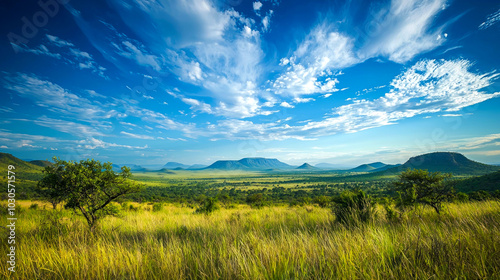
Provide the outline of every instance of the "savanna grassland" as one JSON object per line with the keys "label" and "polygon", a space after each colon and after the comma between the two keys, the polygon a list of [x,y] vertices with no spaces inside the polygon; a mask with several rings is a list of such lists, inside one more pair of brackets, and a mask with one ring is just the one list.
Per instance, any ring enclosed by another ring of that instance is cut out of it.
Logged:
{"label": "savanna grassland", "polygon": [[[195,209],[167,204],[152,211],[151,204],[123,203],[120,217],[107,217],[98,224],[94,234],[89,232],[83,218],[63,209],[54,210],[43,202],[23,201],[18,203],[17,252],[16,273],[10,273],[5,262],[0,263],[1,278],[20,279],[315,279],[500,279],[500,202],[493,200],[488,201],[446,204],[444,213],[437,215],[432,209],[420,207],[396,221],[388,221],[381,206],[377,206],[375,217],[367,223],[349,227],[337,223],[330,209],[309,205],[301,207],[275,206],[253,209],[246,205],[238,205],[228,209],[222,208],[209,215],[194,213]],[[5,245],[0,250],[4,256],[8,253]]]}

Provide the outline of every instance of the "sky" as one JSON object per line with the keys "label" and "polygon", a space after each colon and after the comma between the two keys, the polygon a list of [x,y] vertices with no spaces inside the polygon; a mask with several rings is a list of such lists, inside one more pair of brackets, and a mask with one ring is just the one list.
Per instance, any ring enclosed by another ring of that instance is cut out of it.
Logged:
{"label": "sky", "polygon": [[209,164],[217,160],[256,157],[276,158],[289,164],[322,163],[350,166],[377,161],[388,163],[404,163],[409,157],[436,151],[460,152],[471,159],[486,163],[500,163],[500,1],[439,0],[348,1],[242,0],[100,0],[90,1],[62,0],[22,1],[7,0],[0,3],[0,99],[0,150],[23,159],[50,159],[54,156],[67,160],[95,159],[119,164],[162,165],[171,161],[187,164]]}

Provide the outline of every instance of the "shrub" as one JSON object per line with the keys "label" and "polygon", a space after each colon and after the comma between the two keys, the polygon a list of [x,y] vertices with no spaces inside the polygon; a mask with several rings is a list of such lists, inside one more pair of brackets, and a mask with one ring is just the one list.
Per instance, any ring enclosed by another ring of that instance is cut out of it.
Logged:
{"label": "shrub", "polygon": [[195,213],[208,215],[215,211],[219,209],[216,198],[209,197],[202,201],[202,202],[199,208],[196,209]]}
{"label": "shrub", "polygon": [[466,193],[460,192],[458,192],[455,197],[455,199],[457,202],[461,202],[462,203],[467,202],[469,201],[469,197]]}
{"label": "shrub", "polygon": [[158,212],[162,210],[163,208],[163,204],[161,203],[154,203],[152,207],[152,211],[154,212]]}
{"label": "shrub", "polygon": [[339,196],[333,198],[334,205],[333,210],[334,213],[338,222],[347,225],[356,225],[360,223],[364,223],[368,222],[374,218],[375,214],[375,208],[369,196],[368,196],[361,190],[356,190],[352,191],[346,191],[342,192]]}
{"label": "shrub", "polygon": [[325,208],[329,207],[331,202],[331,199],[329,197],[325,196],[319,196],[314,198],[313,202],[319,205],[320,207]]}
{"label": "shrub", "polygon": [[247,196],[246,201],[252,208],[261,208],[266,205],[265,204],[264,195],[261,193],[256,193]]}

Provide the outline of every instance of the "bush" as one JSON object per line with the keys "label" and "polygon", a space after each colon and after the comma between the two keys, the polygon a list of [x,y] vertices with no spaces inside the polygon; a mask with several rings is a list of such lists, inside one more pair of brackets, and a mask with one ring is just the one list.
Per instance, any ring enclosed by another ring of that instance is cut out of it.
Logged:
{"label": "bush", "polygon": [[361,190],[356,190],[352,191],[345,191],[341,193],[341,195],[333,198],[334,205],[333,210],[334,213],[338,222],[347,225],[356,225],[360,223],[364,223],[368,222],[374,218],[375,214],[375,208],[369,196],[368,196]]}
{"label": "bush", "polygon": [[247,196],[246,201],[252,208],[256,208],[259,209],[265,206],[265,204],[264,195],[261,193],[256,193]]}
{"label": "bush", "polygon": [[461,202],[462,203],[467,202],[469,201],[469,197],[466,193],[460,192],[458,192],[455,197],[455,199],[457,202]]}
{"label": "bush", "polygon": [[219,207],[217,204],[217,199],[215,198],[209,197],[202,201],[202,202],[199,208],[196,209],[195,213],[200,214],[204,214],[208,215],[215,211],[219,209]]}
{"label": "bush", "polygon": [[314,198],[313,202],[319,205],[320,207],[325,208],[329,207],[331,202],[331,199],[329,197],[325,196],[319,196]]}
{"label": "bush", "polygon": [[163,208],[163,204],[161,203],[154,203],[152,207],[152,211],[154,212],[158,212],[162,210]]}

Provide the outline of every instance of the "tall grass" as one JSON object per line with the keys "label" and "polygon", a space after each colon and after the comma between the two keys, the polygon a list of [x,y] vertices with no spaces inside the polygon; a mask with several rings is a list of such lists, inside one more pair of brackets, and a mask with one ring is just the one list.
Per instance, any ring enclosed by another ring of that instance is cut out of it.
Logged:
{"label": "tall grass", "polygon": [[[8,272],[5,260],[0,263],[0,278],[11,279],[237,279],[491,279],[500,278],[500,203],[490,201],[448,205],[446,212],[439,216],[430,209],[423,209],[401,222],[388,222],[382,214],[370,224],[347,227],[335,222],[330,210],[311,206],[295,208],[283,207],[268,207],[253,209],[241,205],[233,209],[222,209],[210,215],[193,214],[193,209],[165,205],[160,211],[125,211],[122,218],[108,217],[100,223],[94,236],[88,233],[85,222],[62,210],[25,209],[18,217],[17,238],[17,264],[15,273]],[[8,245],[4,242],[0,252],[5,259]]]}

